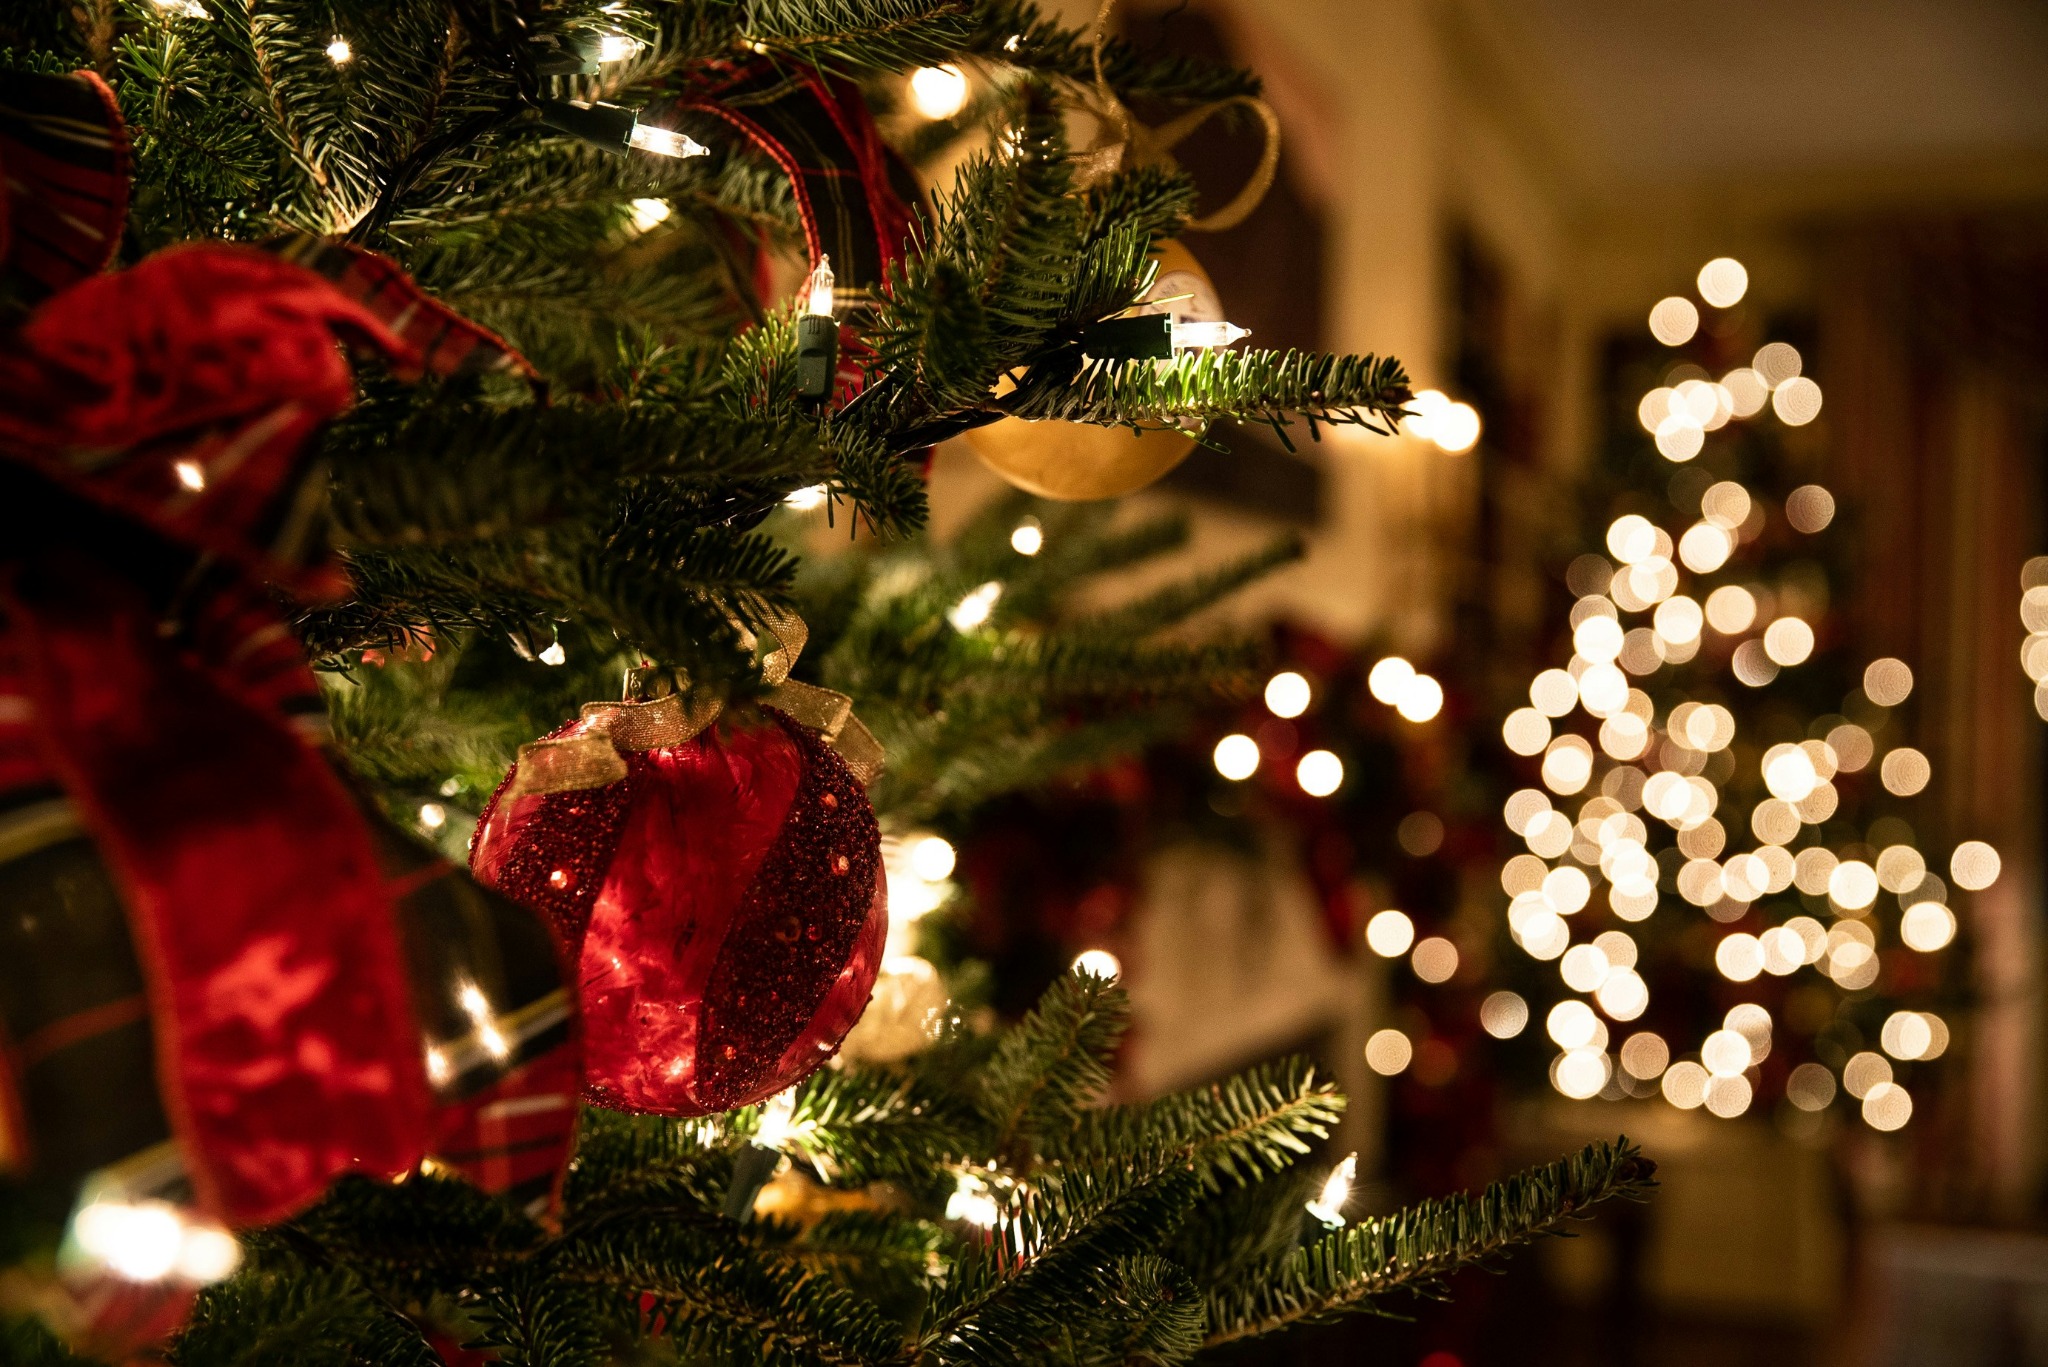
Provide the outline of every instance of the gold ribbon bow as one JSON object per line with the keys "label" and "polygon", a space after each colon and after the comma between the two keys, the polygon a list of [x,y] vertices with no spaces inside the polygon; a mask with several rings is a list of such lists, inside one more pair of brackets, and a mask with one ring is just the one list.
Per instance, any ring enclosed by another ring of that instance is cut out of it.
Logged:
{"label": "gold ribbon bow", "polygon": [[1102,0],[1095,23],[1092,51],[1095,87],[1082,104],[1099,122],[1097,139],[1081,156],[1084,178],[1092,183],[1128,166],[1175,165],[1171,150],[1210,118],[1234,106],[1249,109],[1261,120],[1265,133],[1261,159],[1250,178],[1231,201],[1211,214],[1188,220],[1184,231],[1222,231],[1242,223],[1259,206],[1275,181],[1280,151],[1281,130],[1277,113],[1257,96],[1239,95],[1204,104],[1154,129],[1138,122],[1117,96],[1105,77],[1103,60],[1109,20],[1118,0]]}
{"label": "gold ribbon bow", "polygon": [[[711,725],[723,711],[723,702],[671,692],[645,701],[595,702],[582,705],[580,729],[566,736],[520,746],[516,775],[507,796],[589,789],[618,781],[627,775],[625,754],[687,743]],[[792,680],[789,675],[808,638],[807,626],[795,614],[770,614],[763,623],[779,644],[763,660],[763,677],[773,688],[762,701],[818,733],[864,785],[871,784],[883,768],[884,752],[873,734],[852,712],[853,700],[846,694]]]}

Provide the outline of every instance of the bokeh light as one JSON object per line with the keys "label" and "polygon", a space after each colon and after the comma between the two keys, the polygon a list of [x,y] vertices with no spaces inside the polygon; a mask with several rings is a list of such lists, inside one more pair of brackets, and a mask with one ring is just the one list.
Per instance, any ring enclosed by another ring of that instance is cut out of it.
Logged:
{"label": "bokeh light", "polygon": [[1885,1082],[1876,1085],[1864,1096],[1861,1111],[1863,1120],[1874,1129],[1885,1132],[1895,1131],[1903,1127],[1910,1120],[1912,1113],[1912,1099],[1903,1087],[1893,1082]]}
{"label": "bokeh light", "polygon": [[1716,308],[1728,308],[1740,301],[1746,292],[1749,282],[1747,270],[1740,261],[1730,257],[1717,257],[1704,265],[1698,273],[1697,284],[1701,297]]}
{"label": "bokeh light", "polygon": [[1821,387],[1809,377],[1801,376],[1791,379],[1776,387],[1772,395],[1772,406],[1779,419],[1790,426],[1803,426],[1817,418],[1823,406],[1823,397]]}
{"label": "bokeh light", "polygon": [[1395,1076],[1407,1069],[1413,1057],[1413,1046],[1407,1035],[1397,1029],[1387,1028],[1375,1032],[1369,1039],[1365,1047],[1364,1055],[1367,1063],[1375,1072],[1383,1076]]}
{"label": "bokeh light", "polygon": [[1823,1065],[1809,1061],[1793,1069],[1786,1081],[1786,1097],[1792,1104],[1802,1110],[1813,1112],[1824,1110],[1833,1100],[1838,1090],[1834,1075]]}
{"label": "bokeh light", "polygon": [[1698,330],[1699,314],[1695,304],[1681,296],[1669,296],[1658,302],[1652,309],[1649,316],[1649,327],[1654,338],[1665,346],[1674,347],[1682,345],[1691,339]]}
{"label": "bokeh light", "polygon": [[1973,891],[1980,891],[1993,885],[1999,877],[2002,867],[2002,861],[1996,849],[1985,841],[1965,841],[1954,850],[1950,862],[1950,874],[1957,886]]}
{"label": "bokeh light", "polygon": [[1398,713],[1406,720],[1417,723],[1427,722],[1437,716],[1443,707],[1444,693],[1439,681],[1426,674],[1416,673],[1406,682],[1395,705]]}
{"label": "bokeh light", "polygon": [[1296,765],[1296,780],[1303,792],[1315,797],[1326,797],[1336,792],[1344,780],[1344,767],[1340,758],[1329,750],[1317,749],[1303,755]]}
{"label": "bokeh light", "polygon": [[1705,613],[1708,624],[1724,635],[1738,634],[1752,627],[1758,613],[1758,606],[1754,595],[1746,588],[1736,585],[1724,585],[1713,590],[1706,600]]}
{"label": "bokeh light", "polygon": [[1300,673],[1293,671],[1283,671],[1271,677],[1264,688],[1264,700],[1267,707],[1274,715],[1286,719],[1298,717],[1308,708],[1311,698],[1311,688],[1307,679]]}
{"label": "bokeh light", "polygon": [[1640,1032],[1630,1036],[1622,1045],[1619,1055],[1622,1066],[1630,1076],[1646,1081],[1660,1078],[1669,1065],[1670,1050],[1665,1040],[1653,1032]]}
{"label": "bokeh light", "polygon": [[1418,978],[1427,983],[1436,984],[1446,982],[1456,974],[1459,963],[1459,954],[1454,942],[1442,937],[1431,937],[1418,942],[1411,956],[1411,967]]}
{"label": "bokeh light", "polygon": [[1820,485],[1808,484],[1794,489],[1787,497],[1785,509],[1788,522],[1799,532],[1813,534],[1824,530],[1833,520],[1836,509],[1835,500],[1829,491]]}
{"label": "bokeh light", "polygon": [[1759,349],[1752,361],[1752,368],[1767,385],[1774,389],[1799,376],[1803,368],[1803,360],[1798,350],[1786,342],[1772,342]]}
{"label": "bokeh light", "polygon": [[1710,1075],[1699,1063],[1684,1061],[1670,1066],[1662,1075],[1661,1090],[1666,1100],[1675,1107],[1682,1110],[1696,1109],[1704,1103]]}
{"label": "bokeh light", "polygon": [[1415,938],[1414,926],[1411,918],[1401,911],[1389,909],[1376,913],[1368,922],[1365,933],[1368,946],[1381,957],[1394,958],[1407,953]]}
{"label": "bokeh light", "polygon": [[1895,707],[1907,700],[1913,690],[1914,678],[1911,668],[1898,658],[1884,657],[1871,662],[1864,671],[1863,686],[1865,694],[1872,702],[1885,707]]}
{"label": "bokeh light", "polygon": [[1240,733],[1233,733],[1220,739],[1213,750],[1213,763],[1218,773],[1227,780],[1240,781],[1251,777],[1258,769],[1261,757],[1257,743],[1251,736]]}
{"label": "bokeh light", "polygon": [[1887,753],[1880,764],[1880,776],[1885,790],[1897,796],[1912,796],[1923,790],[1931,779],[1931,765],[1923,753],[1913,747],[1901,747]]}
{"label": "bokeh light", "polygon": [[1518,1036],[1527,1026],[1530,1014],[1526,1000],[1515,992],[1503,990],[1489,994],[1482,1003],[1480,1010],[1480,1021],[1483,1029],[1495,1039],[1508,1039]]}
{"label": "bokeh light", "polygon": [[1919,902],[1908,907],[1900,919],[1900,938],[1908,947],[1918,952],[1931,953],[1943,949],[1953,940],[1957,927],[1956,918],[1946,906],[1937,902]]}
{"label": "bokeh light", "polygon": [[1392,707],[1398,703],[1405,688],[1415,676],[1415,670],[1410,662],[1399,656],[1389,656],[1378,661],[1368,674],[1368,690],[1377,701]]}

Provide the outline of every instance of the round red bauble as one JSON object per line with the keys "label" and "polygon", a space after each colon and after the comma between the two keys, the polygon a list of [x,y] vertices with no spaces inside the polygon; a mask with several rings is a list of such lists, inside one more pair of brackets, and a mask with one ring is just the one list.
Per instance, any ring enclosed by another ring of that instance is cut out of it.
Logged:
{"label": "round red bauble", "polygon": [[865,1008],[876,978],[888,926],[878,824],[859,779],[819,736],[772,707],[727,713],[701,732],[690,726],[681,700],[671,697],[648,703],[593,707],[523,757],[482,815],[470,862],[480,879],[546,913],[579,969],[586,1100],[612,1108],[680,1116],[709,1114],[764,1100],[807,1076],[832,1055]]}

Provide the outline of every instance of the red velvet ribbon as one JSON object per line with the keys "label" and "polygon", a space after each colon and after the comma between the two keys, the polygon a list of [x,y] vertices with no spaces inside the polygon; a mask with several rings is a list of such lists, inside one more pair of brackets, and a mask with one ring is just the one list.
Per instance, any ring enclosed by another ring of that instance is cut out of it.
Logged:
{"label": "red velvet ribbon", "polygon": [[202,1206],[238,1223],[281,1219],[350,1167],[390,1175],[416,1163],[428,1135],[429,1099],[389,898],[356,807],[325,762],[280,716],[238,693],[231,681],[189,659],[162,638],[144,591],[85,554],[58,552],[14,570],[3,592],[7,615],[29,665],[26,681],[43,749],[121,886],[154,1004],[160,1087]]}
{"label": "red velvet ribbon", "polygon": [[177,605],[177,633],[162,629],[169,593],[114,536],[87,547],[36,534],[28,508],[10,509],[11,545],[0,548],[1,695],[27,700],[29,717],[0,717],[15,762],[25,741],[75,803],[122,888],[150,992],[162,1093],[201,1205],[234,1224],[271,1221],[304,1206],[344,1170],[396,1174],[424,1154],[434,1121],[393,911],[366,825],[323,757],[290,723],[293,709],[317,709],[317,691],[293,638],[254,576],[284,580],[303,595],[340,587],[304,522],[307,436],[352,401],[352,375],[337,340],[376,350],[402,373],[462,364],[494,339],[427,301],[388,263],[360,252],[339,263],[368,272],[383,292],[358,300],[316,272],[255,248],[204,244],[166,251],[125,272],[88,278],[53,296],[0,349],[0,455],[142,530],[135,537],[218,560],[204,592]]}

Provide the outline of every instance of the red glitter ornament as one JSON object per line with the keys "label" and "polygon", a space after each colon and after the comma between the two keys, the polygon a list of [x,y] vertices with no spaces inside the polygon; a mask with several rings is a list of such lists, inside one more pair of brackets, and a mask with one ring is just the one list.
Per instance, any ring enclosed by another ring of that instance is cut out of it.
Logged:
{"label": "red glitter ornament", "polygon": [[773,706],[727,714],[708,727],[674,695],[645,703],[590,704],[581,718],[529,748],[485,811],[471,856],[479,878],[548,915],[580,971],[586,1099],[613,1108],[682,1116],[708,1114],[763,1100],[802,1079],[829,1058],[865,1008],[876,978],[888,923],[879,830],[860,777],[820,735]]}

